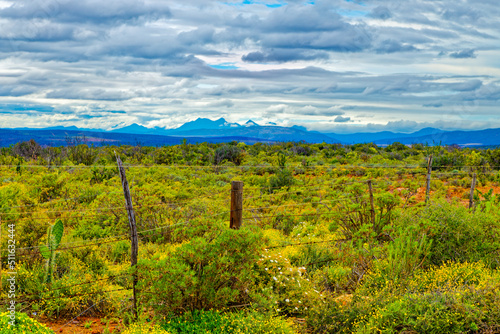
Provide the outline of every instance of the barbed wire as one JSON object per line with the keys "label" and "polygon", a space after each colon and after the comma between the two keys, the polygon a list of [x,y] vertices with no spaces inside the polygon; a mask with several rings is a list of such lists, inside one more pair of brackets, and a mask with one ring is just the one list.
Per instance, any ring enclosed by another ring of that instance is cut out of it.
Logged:
{"label": "barbed wire", "polygon": [[[152,165],[129,165],[124,162],[124,168],[187,168],[210,169],[228,169],[233,168],[237,169],[250,168],[270,168],[279,169],[279,166],[267,165],[235,165],[231,166],[225,165]],[[299,163],[300,164],[290,164],[285,167],[288,168],[364,168],[391,168],[414,169],[420,169],[418,168],[426,169],[427,165],[348,165],[331,164],[315,165],[309,165],[305,166]],[[0,168],[49,168],[82,168],[80,169],[89,168],[118,168],[117,165],[49,165],[0,165]],[[432,168],[500,168],[500,166],[494,165],[475,165],[449,166],[444,165],[442,166],[432,166]]]}
{"label": "barbed wire", "polygon": [[316,244],[327,243],[335,241],[335,242],[342,241],[347,241],[344,239],[330,239],[328,240],[317,241],[307,242],[298,243],[279,245],[271,246],[264,248],[267,249],[282,248],[292,246],[298,246],[312,244]]}
{"label": "barbed wire", "polygon": [[[105,238],[97,239],[97,243],[96,240],[92,240],[92,243],[89,243],[76,246],[68,247],[61,248],[56,250],[57,252],[72,249],[95,246],[98,245],[112,243],[130,239],[130,233],[126,233],[128,234],[123,234],[115,236],[110,236]],[[142,230],[137,232],[139,234],[173,227],[183,225],[187,225],[187,221],[183,223],[180,223],[172,225],[166,225],[146,230]],[[31,252],[25,252],[21,254],[16,254],[16,257],[24,257],[30,255],[37,254],[41,253],[38,251]],[[35,246],[28,248],[23,249],[38,249],[44,245],[38,245],[40,246]],[[111,240],[99,241],[105,239],[117,239],[115,240]],[[160,235],[160,233],[149,235],[150,236]],[[9,251],[6,249],[0,250],[0,251],[5,252]],[[67,243],[61,245],[68,245],[73,243]],[[77,241],[76,244],[82,241]]]}
{"label": "barbed wire", "polygon": [[89,281],[86,282],[69,285],[58,287],[53,288],[53,287],[48,291],[42,291],[25,295],[24,294],[19,297],[27,297],[44,294],[45,293],[49,293],[53,291],[60,290],[68,289],[73,287],[87,285],[94,284],[97,282],[107,281],[113,279],[117,277],[121,277],[131,275],[128,273],[124,273],[122,274],[114,275],[106,278],[96,279]]}
{"label": "barbed wire", "polygon": [[42,203],[30,204],[18,206],[7,207],[7,209],[19,208],[30,207],[39,206],[47,204],[57,203],[67,201],[71,201],[80,199],[85,198],[90,198],[95,196],[119,193],[123,192],[123,190],[116,190],[118,191],[107,192],[96,194],[88,195],[84,195],[76,197],[70,198],[52,199],[48,201]]}
{"label": "barbed wire", "polygon": [[[74,212],[83,213],[95,211],[108,211],[112,212],[116,210],[123,210],[127,208],[123,205],[119,206],[113,207],[101,207],[93,208],[85,210],[77,209],[60,210],[42,211],[33,211],[11,212],[6,212],[0,213],[0,217],[6,215],[15,215],[36,214],[59,213],[65,213]],[[134,205],[134,210],[139,210],[144,208],[163,207],[167,207],[177,209],[182,208],[181,205],[189,203],[195,200],[210,198],[221,195],[228,190],[223,191],[206,196],[201,196],[195,197],[182,201],[165,203],[151,204],[142,205],[138,204]],[[29,216],[27,217],[21,217],[21,219],[47,220],[52,219],[47,217],[35,217]],[[86,217],[91,218],[100,218],[103,216],[95,215],[80,215],[76,217],[72,216],[69,218],[82,218]],[[2,222],[10,222],[20,220],[19,219],[2,219]],[[62,219],[64,218],[58,217]]]}
{"label": "barbed wire", "polygon": [[311,205],[316,205],[326,203],[330,203],[342,201],[348,199],[354,199],[364,197],[367,195],[364,196],[350,197],[348,196],[331,200],[322,200],[315,202],[306,202],[294,204],[275,205],[269,206],[257,207],[253,207],[243,208],[242,211],[254,210],[258,210],[271,208],[290,207],[294,207]]}
{"label": "barbed wire", "polygon": [[85,296],[90,295],[105,293],[120,291],[126,290],[130,290],[133,288],[122,288],[118,289],[102,291],[89,292],[76,294],[65,296],[59,296],[43,298],[38,298],[26,299],[18,301],[17,303],[23,303],[37,301],[37,302],[50,300],[59,299],[66,299],[64,298],[71,299],[77,297]]}

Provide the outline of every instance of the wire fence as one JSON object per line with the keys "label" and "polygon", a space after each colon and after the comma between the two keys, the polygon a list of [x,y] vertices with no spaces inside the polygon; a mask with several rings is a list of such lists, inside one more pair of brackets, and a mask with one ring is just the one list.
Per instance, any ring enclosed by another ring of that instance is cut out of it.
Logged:
{"label": "wire fence", "polygon": [[[289,218],[298,217],[305,218],[320,217],[324,218],[340,214],[334,205],[342,202],[347,203],[358,200],[368,198],[368,188],[362,195],[355,195],[342,191],[344,187],[357,184],[364,186],[371,180],[373,185],[382,187],[394,184],[394,180],[386,179],[376,179],[372,181],[370,177],[361,175],[360,179],[336,180],[320,184],[297,184],[286,187],[245,187],[245,193],[250,195],[244,197],[247,204],[240,210],[247,214],[241,219],[245,221],[252,220],[259,222],[276,218]],[[122,191],[115,190],[96,194],[61,199],[55,199],[39,204],[18,205],[1,208],[0,217],[2,223],[18,222],[22,219],[33,220],[48,220],[48,217],[33,217],[32,214],[72,214],[63,219],[98,218],[103,216],[90,214],[96,211],[100,213],[112,212],[118,217],[126,217],[124,205],[117,206],[99,207],[87,209],[51,209],[46,207],[62,202],[75,201],[96,196],[117,194]],[[32,303],[62,298],[73,298],[92,295],[101,295],[131,290],[127,287],[59,296],[44,297],[43,295],[60,290],[69,290],[76,287],[84,287],[112,281],[118,278],[130,277],[132,273],[126,272],[74,284],[56,287],[48,291],[20,295],[19,303],[28,305]],[[212,199],[216,201],[225,201],[231,191],[225,187],[218,192],[200,193],[180,201],[169,201],[165,203],[135,204],[135,210],[139,212],[146,209],[155,210],[162,208],[172,209],[191,203],[197,203],[204,199]],[[88,241],[84,240],[62,243],[56,252],[62,252],[82,248],[90,248],[130,240],[130,233],[123,233],[100,238],[95,238]],[[165,230],[172,230],[190,225],[189,219],[180,223],[162,225],[138,231],[137,235],[151,237],[164,236]],[[301,202],[270,205],[249,205],[258,198],[260,204],[263,200],[270,200],[274,197],[284,197],[298,194],[302,195]],[[344,239],[326,239],[328,240],[306,241],[295,243],[291,242],[275,245],[269,245],[264,248],[266,250],[315,244],[344,242]],[[288,167],[355,169],[364,168],[380,168],[425,169],[421,166],[319,166],[299,166]],[[16,254],[16,258],[38,257],[41,261],[40,245],[20,248],[16,248],[22,253]],[[234,212],[234,209],[204,212],[209,219],[219,219]],[[438,172],[431,175],[435,178],[454,176],[468,177],[472,173]],[[87,308],[67,323],[63,327],[109,298],[109,296],[101,299]],[[116,168],[116,166],[106,166],[49,166],[59,168]],[[424,181],[421,177],[427,175],[426,171],[404,174],[415,180]],[[213,168],[213,166],[154,166],[162,168]],[[321,191],[327,198],[317,198],[316,194],[302,197],[304,190],[308,192]],[[272,167],[265,165],[250,165],[246,166],[232,166],[228,168],[249,168]],[[42,207],[48,211],[17,211],[18,209]],[[311,211],[296,213],[293,209],[306,207]],[[150,168],[151,166],[130,165],[126,168]],[[3,219],[15,215],[24,216],[11,219]],[[475,168],[484,166],[461,166],[465,168]],[[8,252],[8,249],[1,249],[0,254]],[[39,166],[23,165],[22,167],[45,167]],[[493,171],[487,171],[483,174],[497,173]],[[409,208],[413,206],[404,204],[404,208]],[[17,210],[13,212],[4,212],[7,210]],[[285,211],[276,213],[280,208]],[[1,167],[19,167],[3,165]],[[326,206],[331,203],[331,207]]]}
{"label": "wire fence", "polygon": [[[287,164],[287,168],[304,168],[308,169],[320,168],[358,169],[361,168],[370,168],[374,169],[378,168],[387,169],[393,168],[410,169],[426,169],[427,165],[420,164],[418,165],[406,165],[362,164],[357,165],[331,164],[325,164],[305,165],[301,163],[295,164]],[[229,168],[237,169],[260,168],[271,168],[278,169],[279,167],[269,164],[257,165],[259,164],[251,165],[165,165],[161,164],[149,165],[136,165],[124,163],[124,168],[154,168],[161,169],[166,168],[171,169],[176,168],[211,169],[220,169]],[[53,168],[84,169],[107,168],[117,169],[117,165],[28,165],[0,165],[0,168]],[[433,169],[442,168],[452,168],[456,169],[463,168],[487,169],[492,168],[500,168],[500,165],[445,165],[435,166],[434,164]]]}

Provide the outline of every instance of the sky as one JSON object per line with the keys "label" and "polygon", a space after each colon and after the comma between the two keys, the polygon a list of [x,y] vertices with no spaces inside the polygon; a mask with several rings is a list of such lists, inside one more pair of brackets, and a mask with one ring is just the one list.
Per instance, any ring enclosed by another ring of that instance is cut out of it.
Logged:
{"label": "sky", "polygon": [[164,0],[0,0],[0,128],[66,126],[85,128],[111,129],[136,123],[148,127],[175,128],[198,117],[214,119],[223,117],[230,122],[243,123],[250,119],[262,125],[272,122],[282,126],[301,125],[310,130],[339,133],[384,131],[413,132],[425,127],[436,127],[444,130],[500,128],[500,3],[496,0],[285,0],[254,1],[250,0]]}

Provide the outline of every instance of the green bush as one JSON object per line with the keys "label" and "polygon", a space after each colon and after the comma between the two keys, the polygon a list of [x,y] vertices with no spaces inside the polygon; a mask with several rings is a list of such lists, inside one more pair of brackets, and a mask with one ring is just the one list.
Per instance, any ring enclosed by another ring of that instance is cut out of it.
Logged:
{"label": "green bush", "polygon": [[211,311],[200,311],[188,312],[180,317],[171,319],[162,326],[168,331],[173,334],[196,334],[200,333],[215,334],[234,334],[232,333],[251,334],[265,333],[274,334],[291,334],[295,333],[294,327],[279,317],[274,317],[267,315],[254,312],[244,313],[240,312],[236,313],[224,312],[209,310]]}
{"label": "green bush", "polygon": [[279,189],[283,188],[287,189],[294,184],[294,178],[291,172],[287,169],[280,169],[276,174],[271,176],[269,179],[269,192],[272,193],[278,190]]}
{"label": "green bush", "polygon": [[[110,290],[117,289],[112,280],[102,282],[99,280],[110,276],[94,276],[86,265],[66,252],[61,254],[60,262],[55,269],[53,279],[50,284],[45,283],[46,276],[43,264],[30,267],[25,264],[20,264],[17,268],[17,285],[19,294],[29,296],[23,306],[28,310],[36,311],[48,318],[63,317],[72,317],[76,316],[84,309],[91,305],[96,304],[91,311],[94,313],[101,313],[114,312],[117,308],[115,303],[117,299],[121,297],[117,294],[109,295],[105,291]],[[99,284],[88,284],[95,282]]]}
{"label": "green bush", "polygon": [[500,223],[489,214],[481,212],[471,213],[463,206],[440,201],[430,205],[416,215],[413,211],[407,213],[396,223],[403,228],[417,227],[414,237],[416,239],[421,235],[425,234],[432,243],[424,265],[439,265],[448,261],[457,261],[461,262],[468,261],[482,261],[491,268],[497,268],[500,264],[500,260],[498,256],[498,249],[500,249],[500,242],[497,237],[500,233]]}
{"label": "green bush", "polygon": [[219,165],[226,161],[231,162],[237,165],[241,164],[245,155],[245,153],[240,147],[224,144],[215,150],[214,157],[214,165]]}
{"label": "green bush", "polygon": [[367,313],[356,305],[350,305],[344,308],[335,301],[330,298],[322,303],[318,303],[315,307],[311,308],[307,314],[306,323],[307,332],[318,334],[343,333],[354,333],[353,329],[358,317]]}
{"label": "green bush", "polygon": [[143,260],[139,264],[141,278],[139,288],[148,292],[141,295],[143,305],[149,305],[159,313],[167,314],[172,312],[179,313],[188,310],[219,308],[233,304],[247,304],[250,300],[250,291],[254,283],[254,275],[253,266],[259,257],[263,244],[263,239],[260,233],[245,228],[241,230],[233,230],[227,229],[211,237],[196,237],[178,247],[164,259],[154,258],[150,260]]}

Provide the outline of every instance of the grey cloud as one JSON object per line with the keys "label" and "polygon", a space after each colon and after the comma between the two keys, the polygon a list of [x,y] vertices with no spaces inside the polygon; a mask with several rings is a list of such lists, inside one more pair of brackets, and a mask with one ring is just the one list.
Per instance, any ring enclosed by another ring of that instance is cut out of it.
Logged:
{"label": "grey cloud", "polygon": [[211,43],[214,41],[215,31],[212,27],[201,27],[194,30],[186,32],[182,32],[178,34],[177,39],[185,44],[200,44]]}
{"label": "grey cloud", "polygon": [[478,99],[483,100],[487,100],[496,101],[500,100],[500,85],[496,83],[489,83],[491,84],[484,85],[471,95],[469,97],[473,100]]}
{"label": "grey cloud", "polygon": [[435,37],[434,35],[430,34],[428,35],[417,29],[404,27],[382,27],[377,29],[377,35],[379,36],[378,40],[383,41],[389,40],[390,41],[396,41],[401,44],[410,45],[420,44],[421,45],[427,45],[432,43]]}
{"label": "grey cloud", "polygon": [[341,109],[344,110],[353,110],[358,108],[357,106],[345,105],[347,106],[342,106]]}
{"label": "grey cloud", "polygon": [[[439,120],[432,122],[421,122],[406,120],[401,120],[397,121],[392,121],[382,124],[369,123],[365,126],[356,126],[355,131],[363,132],[365,131],[370,132],[389,131],[407,133],[411,133],[426,128],[433,128],[445,130],[472,130],[483,127],[483,128],[487,126],[487,124],[483,122],[462,122],[458,123],[454,121],[443,120]],[[354,130],[352,126],[347,125],[337,129],[338,129],[342,132],[351,132]],[[439,140],[439,134],[435,137]]]}
{"label": "grey cloud", "polygon": [[300,6],[285,6],[272,12],[262,23],[261,29],[264,31],[273,32],[298,33],[323,31],[325,32],[345,29],[350,24],[346,24],[342,16],[332,11],[323,12],[321,7],[311,6],[306,7]]}
{"label": "grey cloud", "polygon": [[222,107],[229,108],[234,106],[234,103],[230,100],[226,99],[220,101],[214,102],[207,104],[207,107],[213,108],[218,107]]}
{"label": "grey cloud", "polygon": [[333,109],[329,109],[325,111],[322,111],[321,115],[324,116],[340,116],[346,114],[342,111]]}
{"label": "grey cloud", "polygon": [[257,71],[235,70],[225,70],[215,69],[201,64],[196,68],[196,72],[200,75],[230,78],[247,78],[262,79],[285,80],[289,80],[295,78],[327,78],[342,77],[351,73],[347,72],[342,73],[330,71],[314,66],[296,69],[281,69]]}
{"label": "grey cloud", "polygon": [[0,86],[0,96],[7,96],[18,97],[28,95],[33,93],[37,90],[36,89],[30,86],[23,85],[21,86],[16,85],[12,86]]}
{"label": "grey cloud", "polygon": [[482,85],[482,81],[477,79],[473,80],[470,80],[457,84],[451,86],[452,89],[456,91],[470,91],[475,90],[481,87]]}
{"label": "grey cloud", "polygon": [[348,122],[352,119],[349,117],[337,116],[334,120],[334,122],[339,123],[343,123]]}
{"label": "grey cloud", "polygon": [[257,63],[274,62],[280,63],[301,60],[329,59],[329,54],[325,52],[321,52],[303,50],[287,49],[274,49],[265,53],[260,51],[252,52],[246,55],[242,56],[242,60],[246,62],[255,62]]}
{"label": "grey cloud", "polygon": [[454,22],[463,22],[472,23],[478,20],[481,16],[475,9],[469,6],[465,6],[455,5],[455,6],[448,8],[443,12],[442,17],[446,19],[446,20],[450,20]]}
{"label": "grey cloud", "polygon": [[426,28],[419,31],[423,34],[432,38],[441,39],[456,39],[460,37],[459,34],[453,31],[436,29],[432,28]]}
{"label": "grey cloud", "polygon": [[129,92],[100,89],[83,89],[79,90],[75,89],[62,89],[49,92],[46,95],[47,98],[64,99],[91,100],[97,100],[120,101],[129,99],[133,96]]}
{"label": "grey cloud", "polygon": [[476,58],[475,50],[471,49],[467,49],[455,52],[454,52],[449,55],[452,58],[459,58],[457,59],[464,58]]}
{"label": "grey cloud", "polygon": [[386,40],[382,42],[376,47],[376,52],[381,53],[385,53],[404,52],[417,50],[414,46],[410,45],[404,45],[397,41],[393,40]]}
{"label": "grey cloud", "polygon": [[[305,6],[290,5],[274,10],[270,15],[263,19],[252,17],[250,23],[253,28],[258,30],[258,34],[248,34],[247,38],[257,41],[267,50],[280,49],[294,49],[298,51],[302,49],[324,50],[346,52],[358,52],[370,46],[372,37],[365,25],[361,24],[354,25],[345,21],[343,17],[335,12],[330,8],[324,8],[320,6]],[[258,54],[251,55],[258,58],[266,58],[266,52],[262,55]],[[312,57],[326,58],[324,53],[320,53]],[[267,51],[269,59],[276,59],[271,52]],[[304,59],[304,54],[299,57]],[[307,58],[311,54],[305,54]],[[296,60],[293,56],[290,60]]]}
{"label": "grey cloud", "polygon": [[377,7],[373,9],[370,13],[370,16],[376,18],[384,20],[386,20],[392,17],[392,13],[391,12],[387,7],[383,6],[377,6]]}
{"label": "grey cloud", "polygon": [[97,0],[84,0],[80,1],[62,0],[32,1],[19,0],[9,7],[0,10],[0,16],[12,18],[49,19],[64,22],[92,22],[98,24],[110,21],[127,21],[136,19],[146,16],[158,18],[159,17],[171,17],[170,8],[160,1],[151,2],[151,1],[146,2],[141,0],[109,0],[105,1]]}
{"label": "grey cloud", "polygon": [[421,106],[428,108],[432,107],[433,108],[439,108],[443,106],[443,104],[441,103],[427,103],[429,104],[424,104]]}
{"label": "grey cloud", "polygon": [[327,116],[325,117],[339,116],[344,115],[344,112],[336,109],[334,108],[321,108],[309,105],[301,108],[300,108],[290,111],[291,113],[304,116]]}
{"label": "grey cloud", "polygon": [[370,47],[372,38],[365,27],[352,26],[348,26],[341,30],[313,32],[302,32],[284,35],[282,34],[270,33],[263,36],[261,42],[266,48],[282,48],[311,49],[324,50],[340,52],[358,52]]}
{"label": "grey cloud", "polygon": [[15,41],[33,41],[54,42],[73,39],[74,29],[70,26],[43,20],[33,20],[21,19],[19,20],[13,20],[0,31],[0,38],[6,41],[14,42]]}
{"label": "grey cloud", "polygon": [[430,124],[415,122],[417,121],[403,120],[397,121],[391,121],[386,123],[385,125],[381,124],[375,124],[371,123],[367,124],[366,128],[371,131],[384,131],[382,130],[391,131],[404,132],[408,133],[413,132],[430,125]]}
{"label": "grey cloud", "polygon": [[315,89],[314,88],[314,92],[319,93],[332,93],[337,91],[339,86],[335,83],[333,83],[325,86],[319,87]]}

